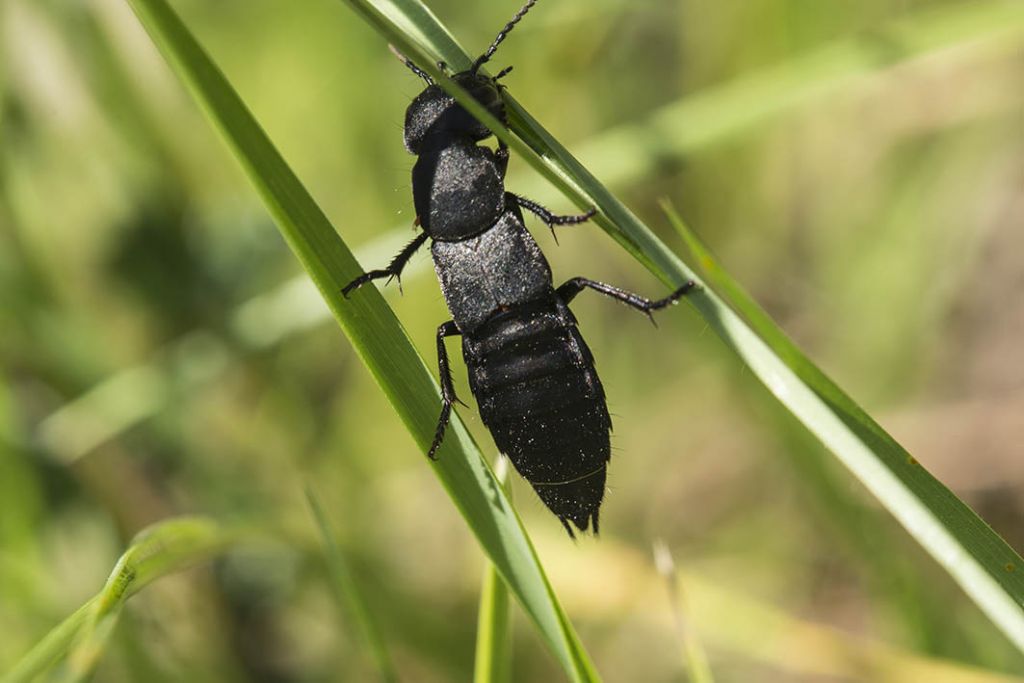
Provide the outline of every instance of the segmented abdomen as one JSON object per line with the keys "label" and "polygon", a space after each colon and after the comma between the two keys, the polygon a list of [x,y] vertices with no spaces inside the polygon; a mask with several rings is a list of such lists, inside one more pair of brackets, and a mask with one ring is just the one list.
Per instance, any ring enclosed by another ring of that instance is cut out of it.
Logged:
{"label": "segmented abdomen", "polygon": [[593,357],[578,331],[573,315],[552,289],[549,296],[500,312],[463,338],[463,349],[472,388],[483,419],[497,445],[555,514],[585,531],[591,520],[597,528],[599,507],[604,494],[606,465],[610,457],[610,422],[602,386],[594,368]]}

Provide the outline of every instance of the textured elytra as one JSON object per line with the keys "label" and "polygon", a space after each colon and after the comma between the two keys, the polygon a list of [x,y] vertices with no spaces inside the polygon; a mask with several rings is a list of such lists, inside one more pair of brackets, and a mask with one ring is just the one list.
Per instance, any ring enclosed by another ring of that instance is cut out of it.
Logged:
{"label": "textured elytra", "polygon": [[592,519],[595,523],[603,496],[606,468],[610,455],[610,422],[602,386],[595,371],[592,356],[567,308],[550,285],[548,293],[493,317],[487,324],[463,336],[463,353],[469,372],[471,388],[478,402],[482,418],[499,448],[555,514],[584,531]]}

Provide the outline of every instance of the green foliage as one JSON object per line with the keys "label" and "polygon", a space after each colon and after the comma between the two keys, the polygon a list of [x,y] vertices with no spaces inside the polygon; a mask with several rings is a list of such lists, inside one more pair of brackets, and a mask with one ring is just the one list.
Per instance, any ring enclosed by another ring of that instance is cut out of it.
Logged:
{"label": "green foliage", "polygon": [[55,628],[29,652],[3,678],[4,683],[15,683],[32,680],[55,662],[67,657],[64,679],[72,681],[88,680],[103,653],[128,599],[154,581],[168,574],[204,561],[239,543],[244,537],[239,531],[226,530],[211,520],[198,518],[177,518],[162,522],[140,532],[118,561],[101,591]]}
{"label": "green foliage", "polygon": [[[403,298],[385,290],[403,326],[371,288],[341,305],[336,288],[361,268],[338,240],[325,213],[368,268],[384,263],[409,237],[407,166],[399,140],[402,107],[419,86],[385,51],[381,34],[430,68],[439,56],[457,69],[468,57],[431,11],[412,1],[174,3],[184,25],[160,2],[138,0],[193,94],[215,121],[306,270],[300,273],[242,176],[149,44],[126,4],[9,0],[0,11],[7,58],[0,117],[0,489],[0,669],[22,681],[70,654],[58,675],[155,681],[402,677],[450,680],[508,675],[531,680],[595,676],[554,595],[556,590],[603,675],[612,680],[678,680],[680,644],[693,674],[740,681],[782,675],[870,680],[1011,681],[1022,660],[939,566],[1019,642],[1019,558],[924,468],[928,467],[1019,549],[1020,479],[1013,452],[1020,410],[1015,254],[1020,253],[1019,196],[1022,6],[1014,2],[870,2],[827,7],[791,0],[743,4],[543,1],[502,47],[513,102],[511,189],[561,209],[564,199],[602,209],[598,224],[626,249],[611,249],[586,226],[539,238],[560,277],[582,274],[655,295],[662,287],[637,276],[636,258],[667,284],[693,277],[663,243],[683,237],[706,284],[694,316],[682,307],[661,317],[658,334],[628,313],[583,297],[574,305],[616,412],[615,462],[601,540],[569,544],[530,494],[496,513],[487,436],[470,410],[433,471],[419,458],[437,416],[432,333],[444,312],[425,258],[412,263]],[[284,544],[227,556],[216,571],[158,584],[123,608],[138,583],[127,566],[156,577],[176,564],[150,565],[133,532],[165,518],[169,555],[200,560],[238,544],[219,527],[177,516],[192,511],[272,532]],[[475,55],[513,10],[438,1],[436,8]],[[659,536],[680,562],[688,630],[674,637],[662,587],[643,552]],[[665,194],[722,256],[719,262],[681,223],[673,235],[657,206]],[[313,518],[301,493],[307,480],[322,494]],[[510,620],[508,595],[525,607],[529,621]],[[708,664],[685,636],[697,632],[707,645]],[[338,343],[334,319],[346,330],[357,353]],[[841,461],[886,505],[869,501]],[[127,546],[103,595],[91,597]],[[916,464],[886,433],[895,434],[924,465]],[[829,458],[805,427],[840,458]]]}

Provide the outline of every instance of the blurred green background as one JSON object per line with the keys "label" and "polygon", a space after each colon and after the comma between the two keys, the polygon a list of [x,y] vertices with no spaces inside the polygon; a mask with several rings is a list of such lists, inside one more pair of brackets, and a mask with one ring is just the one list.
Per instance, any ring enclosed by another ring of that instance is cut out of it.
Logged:
{"label": "blurred green background", "polygon": [[[264,530],[277,539],[156,584],[134,598],[96,680],[211,681],[374,680],[373,667],[348,614],[336,609],[303,485],[315,484],[404,681],[467,680],[471,675],[481,553],[412,441],[328,315],[229,153],[120,0],[4,0],[0,7],[3,55],[0,153],[0,672],[99,589],[129,538],[146,524],[178,514],[199,513]],[[1024,19],[997,21],[1014,2],[755,0],[544,0],[501,47],[494,66],[516,65],[505,82],[521,103],[676,247],[656,202],[667,196],[762,304],[832,377],[1016,548],[1024,549],[1024,363]],[[953,584],[794,421],[684,305],[662,315],[658,331],[633,312],[593,295],[573,303],[605,384],[617,431],[600,539],[572,543],[523,482],[514,481],[517,502],[558,595],[607,680],[684,681],[670,601],[650,558],[652,542],[662,538],[683,571],[684,609],[721,681],[913,680],[998,681],[1024,661]],[[381,39],[338,0],[182,0],[174,3],[366,267],[381,267],[411,234],[410,158],[400,144],[404,109],[422,85],[389,54]],[[557,246],[542,225],[530,222],[560,281],[581,274],[654,296],[663,288],[595,227],[562,229]],[[389,299],[427,361],[433,364],[435,326],[448,317],[425,251]],[[518,4],[436,1],[431,6],[472,54],[485,47]],[[514,680],[557,680],[563,675],[521,615],[515,614]],[[514,158],[507,186],[565,213],[572,208]],[[495,449],[474,410],[460,410],[488,453]],[[455,375],[462,398],[470,398],[461,361]]]}

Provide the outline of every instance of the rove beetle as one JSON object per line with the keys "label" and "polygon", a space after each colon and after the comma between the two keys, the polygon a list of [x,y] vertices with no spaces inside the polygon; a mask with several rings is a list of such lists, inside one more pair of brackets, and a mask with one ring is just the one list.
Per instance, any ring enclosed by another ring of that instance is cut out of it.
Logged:
{"label": "rove beetle", "polygon": [[[604,495],[612,425],[592,355],[567,304],[587,287],[648,314],[674,303],[695,287],[690,281],[663,299],[653,301],[606,284],[576,276],[555,289],[550,267],[525,225],[521,208],[534,213],[550,227],[582,223],[596,212],[560,217],[529,200],[506,191],[503,182],[509,158],[508,147],[499,140],[496,151],[478,144],[492,134],[410,60],[400,56],[405,65],[428,84],[406,110],[404,132],[405,148],[418,157],[412,172],[414,203],[421,232],[385,268],[364,273],[342,289],[345,296],[375,278],[398,278],[411,256],[430,238],[433,261],[452,319],[439,326],[436,339],[443,404],[429,456],[432,460],[441,445],[456,397],[444,339],[460,334],[471,387],[483,419],[496,444],[573,537],[572,523],[579,531],[599,531],[599,509]],[[479,71],[537,0],[528,0],[469,69],[452,78],[502,123],[508,124],[498,80],[512,70],[510,66],[491,78]]]}

